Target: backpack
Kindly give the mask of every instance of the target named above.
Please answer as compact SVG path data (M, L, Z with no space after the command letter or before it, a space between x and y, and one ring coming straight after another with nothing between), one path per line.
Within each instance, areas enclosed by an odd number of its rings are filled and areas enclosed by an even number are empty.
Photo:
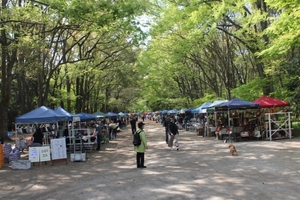
M137 132L136 132L133 137L133 145L135 146L139 146L141 144L141 140L140 135L141 131Z

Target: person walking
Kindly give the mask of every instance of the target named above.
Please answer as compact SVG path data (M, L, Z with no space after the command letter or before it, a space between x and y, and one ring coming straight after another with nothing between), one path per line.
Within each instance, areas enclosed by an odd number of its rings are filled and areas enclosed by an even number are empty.
M146 149L148 149L146 137L144 130L144 125L146 125L142 122L139 122L138 125L138 129L135 134L140 134L141 144L138 146L134 146L134 150L136 153L136 160L137 168L147 168L144 164L144 155L146 151Z
M178 137L179 133L178 128L175 122L175 120L176 119L172 118L170 123L169 126L169 131L170 139L168 145L172 151L173 149L173 143L175 143L176 150L178 151L179 149Z
M132 133L133 135L136 131L136 121L135 117L130 117L130 122Z
M145 115L143 113L142 118L143 123L145 119Z
M95 123L95 133L97 136L97 146L96 150L100 151L101 147L100 149L101 145L102 133L102 128L99 124Z
M167 145L169 141L168 135L169 137L169 130L170 120L170 116L168 116L164 121L163 123L165 124L163 124L165 128L165 136L166 138L165 137L166 143Z

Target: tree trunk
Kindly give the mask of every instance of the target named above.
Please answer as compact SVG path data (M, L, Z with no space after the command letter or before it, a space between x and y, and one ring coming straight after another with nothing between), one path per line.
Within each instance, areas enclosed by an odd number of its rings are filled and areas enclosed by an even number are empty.
M15 61L16 63L16 50L12 50L12 52L8 53L8 42L6 34L6 30L3 28L1 31L1 81L1 85L0 106L0 120L0 134L1 142L10 140L7 134L8 120L9 103L11 94L12 74L12 66L13 68ZM3 4L6 2L2 2L2 6L2 7L6 7Z

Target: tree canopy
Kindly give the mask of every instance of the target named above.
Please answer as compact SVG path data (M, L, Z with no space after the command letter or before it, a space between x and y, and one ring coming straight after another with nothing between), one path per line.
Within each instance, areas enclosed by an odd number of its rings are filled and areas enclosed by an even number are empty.
M299 51L300 5L294 1L264 0L235 1L231 0L219 1L177 0L150 0L105 1L89 0L84 2L77 0L66 1L56 0L27 1L22 0L3 0L1 5L0 30L1 75L0 106L1 115L0 126L0 137L7 138L7 131L12 129L11 125L16 117L42 105L54 108L61 106L70 112L117 112L150 111L188 107L196 107L207 101L212 101L217 98L230 99L237 97L251 101L263 95L273 96L291 102L291 108L295 113L295 117L299 116L299 104L300 88Z

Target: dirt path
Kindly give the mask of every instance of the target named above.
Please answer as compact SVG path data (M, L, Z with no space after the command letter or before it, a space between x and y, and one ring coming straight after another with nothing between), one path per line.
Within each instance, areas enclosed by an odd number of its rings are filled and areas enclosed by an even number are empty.
M290 140L242 142L235 143L239 157L230 157L228 146L221 141L206 137L196 136L195 132L180 131L180 151L170 151L164 141L164 129L161 125L151 121L146 121L147 125L145 127L149 148L145 156L145 164L149 167L145 169L136 169L135 160L130 130L126 129L119 134L116 140L104 145L102 151L88 154L88 159L84 162L55 163L53 166L49 165L35 166L28 170L11 170L6 163L0 170L0 199L33 199L37 200L58 199L65 199L80 200L87 199L108 200L128 200L135 199L154 200L161 199L165 200L200 199L210 200L247 199L279 200L286 199L299 199L300 193L299 168L300 160L299 156L300 146L300 138L295 138Z

